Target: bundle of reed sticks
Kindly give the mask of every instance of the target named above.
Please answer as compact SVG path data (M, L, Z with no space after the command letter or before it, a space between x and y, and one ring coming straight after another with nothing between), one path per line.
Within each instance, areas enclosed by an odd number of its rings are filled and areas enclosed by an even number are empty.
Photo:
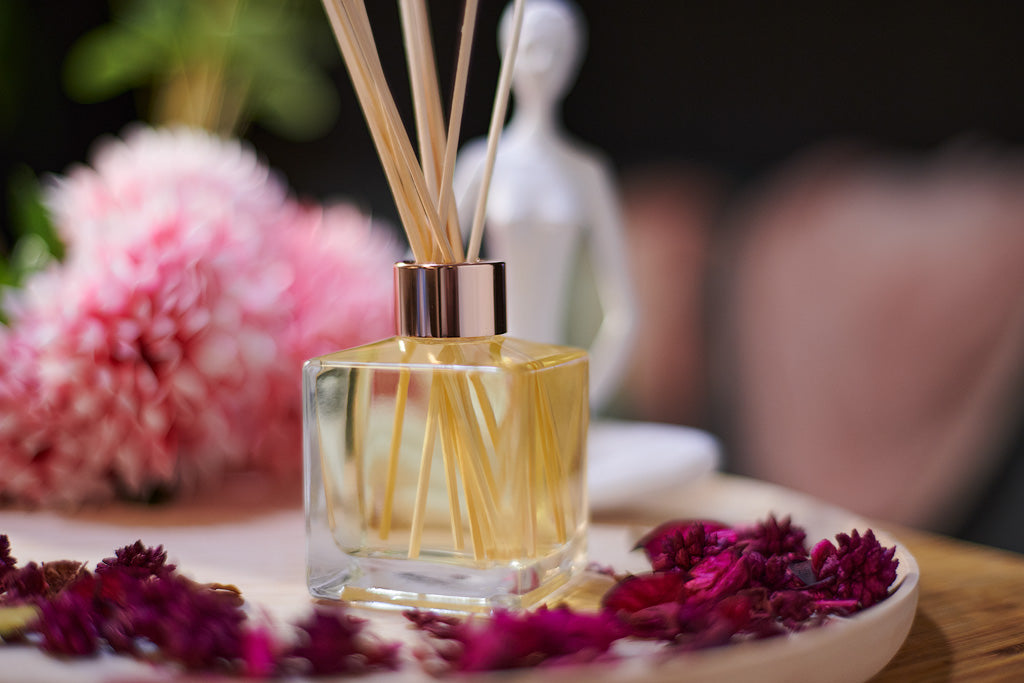
M323 0L393 196L416 263L454 263L478 260L483 231L486 202L499 137L505 119L525 0L514 0L512 35L505 51L488 134L486 162L468 247L465 253L452 187L452 180L464 105L469 62L479 0L466 0L448 121L445 125L427 10L426 0L399 0L403 35L412 90L419 155L418 159L387 83L363 0Z
M417 150L412 144L385 78L363 0L323 0L382 164L416 263L453 264L478 260L487 198L496 151L508 104L513 69L526 0L514 0L512 33L503 58L487 140L487 154L468 246L464 249L452 185L478 1L466 0L447 125L444 118L425 0L398 0L413 97ZM536 380L523 379L515 390L516 402L532 407L527 414L497 420L480 378L441 373L430 380L420 461L406 551L409 557L420 556L432 461L436 449L442 456L453 550L462 551L468 543L475 560L511 559L538 553L537 510L542 506L552 514L555 542L564 543L568 535L566 519L571 518L564 492L567 475L557 453L563 449L557 436L549 398ZM409 401L411 370L402 368L398 375L383 504L376 530L382 542L392 533L401 446ZM508 473L510 486L498 487L491 461L504 470L503 462L522 446L530 453L520 475L499 471L498 480ZM510 532L502 532L502 521L510 516L521 519ZM454 346L445 352L457 366L461 350ZM527 433L525 442L509 437L511 429ZM563 448L572 452L579 444L570 440ZM493 343L489 353L500 354ZM585 396L585 385L575 389ZM581 430L578 424L566 431Z

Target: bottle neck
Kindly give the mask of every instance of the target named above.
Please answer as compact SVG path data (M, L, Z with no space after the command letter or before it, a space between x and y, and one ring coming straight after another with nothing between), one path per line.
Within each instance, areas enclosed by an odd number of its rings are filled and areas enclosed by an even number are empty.
M395 264L395 306L397 334L401 336L427 338L485 337L503 334L507 331L505 304L505 275L503 262L480 261L452 264L430 264L403 262Z

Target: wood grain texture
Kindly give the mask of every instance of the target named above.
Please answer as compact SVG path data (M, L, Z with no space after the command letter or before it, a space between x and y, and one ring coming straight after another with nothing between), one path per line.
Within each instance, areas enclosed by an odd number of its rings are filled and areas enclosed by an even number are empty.
M893 531L919 562L921 577L918 611L910 633L904 645L887 667L873 679L873 683L916 681L1024 681L1024 556L915 531Z

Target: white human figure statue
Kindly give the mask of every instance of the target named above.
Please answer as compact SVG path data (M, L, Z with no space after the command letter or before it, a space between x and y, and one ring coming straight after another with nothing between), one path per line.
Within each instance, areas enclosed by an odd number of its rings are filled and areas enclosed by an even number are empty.
M634 300L620 207L609 163L568 136L562 128L559 113L561 101L575 79L585 46L584 24L578 9L565 0L526 0L512 84L514 112L499 141L486 209L486 257L506 262L508 334L534 341L565 344L571 291L580 248L588 248L603 318L590 346L590 398L592 410L599 411L610 401L626 368L635 323ZM486 153L486 140L469 142L458 156L453 182L461 224L468 229L475 211ZM498 37L503 52L512 29L511 4L502 17Z

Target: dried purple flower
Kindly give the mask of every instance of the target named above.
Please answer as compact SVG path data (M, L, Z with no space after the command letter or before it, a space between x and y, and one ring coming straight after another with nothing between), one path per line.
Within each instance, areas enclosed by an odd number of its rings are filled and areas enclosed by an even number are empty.
M262 625L245 631L243 635L243 667L242 674L249 678L267 678L273 675L277 668L278 653L275 639L270 629Z
M691 594L686 586L687 576L681 572L664 572L634 575L620 582L606 593L602 601L602 607L605 612L614 615L627 626L631 635L644 638L671 640L679 633L679 605L685 602Z
M642 548L655 571L670 571L676 569L686 571L706 556L716 554L735 541L735 532L728 527L717 522L702 520L674 520L658 526L639 540L634 549Z
M10 553L10 543L7 535L0 535L0 592L3 592L3 583L4 577L16 567L16 559Z
M88 574L82 563L66 560L61 560L38 565L33 562L19 568L11 568L0 581L0 604L18 604L38 601L56 595L83 573Z
M836 536L838 548L827 539L820 542L812 550L811 561L815 574L821 584L814 589L817 595L823 600L854 600L862 608L868 608L887 597L889 588L896 578L898 560L894 559L895 547L883 548L869 528L862 537L856 529L850 534L841 533Z
M803 624L809 620L818 610L818 606L813 596L808 591L792 590L780 590L771 594L770 601L770 609L772 614L780 620L782 624L791 630L799 630L803 628Z
M782 556L788 559L802 559L807 557L807 549L805 545L806 533L802 528L792 523L791 518L787 516L780 521L776 519L774 515L770 515L766 520L748 528L739 530L738 535L738 543L745 551L756 552L765 556Z
M437 638L444 639L455 638L458 627L464 619L454 616L442 615L435 612L415 609L403 612L403 616L417 628Z
M577 613L563 606L553 609L543 607L533 612L514 613L504 611L495 613L490 619L466 619L453 624L445 620L440 621L448 628L441 629L443 642L436 650L451 671L474 672L513 669L542 665L549 666L592 661L608 657L611 644L628 633L622 624L610 613L592 614ZM413 612L409 620L432 629L439 621Z
M679 626L675 639L678 646L684 649L700 649L720 646L727 643L735 636L745 631L755 619L754 610L754 600L750 595L736 594L722 597L702 595L696 595L679 606L677 617Z
M91 600L75 592L67 591L59 594L52 599L40 601L38 606L40 611L39 617L29 628L42 636L40 648L51 654L67 656L87 656L95 654L99 648L99 636L94 620Z
M128 623L135 633L156 645L163 656L179 662L187 668L194 670L212 670L230 668L242 657L242 631L245 615L229 596L195 583L179 575L167 575L140 581L140 592L136 602L127 606Z
M707 558L693 567L689 573L692 578L686 584L687 589L695 593L703 593L706 599L717 599L726 597L750 586L751 573L750 564L746 556L736 551L728 551Z
M681 602L691 594L686 585L687 577L678 571L671 573L652 573L633 575L621 581L609 590L602 599L602 609L614 612L634 613L647 608L667 602Z
M303 672L314 675L353 674L397 668L399 644L382 641L365 631L365 620L350 615L342 605L332 608L318 607L308 619L296 625L301 632L299 643L290 650L287 657L304 660Z
M869 529L862 538L858 532L837 535L839 548L824 540L809 554L805 546L806 533L787 517L780 521L772 516L752 527L733 529L707 521L674 521L661 525L641 539L637 547L644 550L652 564L652 573L633 576L621 581L606 594L602 607L622 620L633 636L671 640L677 648L692 649L721 645L736 638L764 638L799 629L823 621L828 615L846 615L884 599L896 574L895 549L883 549Z
M244 614L237 603L235 593L215 590L158 567L158 574L149 574L139 565L120 565L107 562L102 570L76 579L61 595L73 596L87 606L97 633L114 651L140 657L176 661L187 669L199 671L233 670L239 666L242 657Z
M3 603L8 604L19 604L44 598L48 591L48 586L43 569L33 561L25 566L13 569L4 576L2 584L3 592Z
M611 657L610 646L625 636L667 640L678 649L708 648L741 639L770 637L819 623L831 615L846 615L885 599L896 576L895 548L884 549L871 531L837 535L837 545L823 540L808 554L804 545L805 533L788 519L769 517L765 522L738 531L709 521L676 521L662 525L640 540L654 571L621 579L606 594L598 615L578 614L565 607L521 613L498 612L490 619L464 619L417 611L405 613L409 620L432 638L433 652L423 659L441 672L472 672L591 661ZM162 547L145 547L140 541L120 549L90 574L80 564L66 561L16 567L6 536L0 536L0 599L5 603L34 605L39 614L28 627L45 651L64 656L88 656L104 645L120 653L157 661L174 661L191 671L239 673L258 678L292 673L318 675L351 674L398 668L398 644L382 641L366 631L365 621L349 614L343 606L319 609L298 625L298 642L284 652L267 627L247 625L238 589L218 584L198 584L175 573Z
M175 569L175 565L167 563L167 554L162 545L154 547L147 547L138 539L134 544L117 549L114 557L109 557L100 562L96 568L96 572L101 574L113 567L121 567L140 577L153 576L171 572Z

